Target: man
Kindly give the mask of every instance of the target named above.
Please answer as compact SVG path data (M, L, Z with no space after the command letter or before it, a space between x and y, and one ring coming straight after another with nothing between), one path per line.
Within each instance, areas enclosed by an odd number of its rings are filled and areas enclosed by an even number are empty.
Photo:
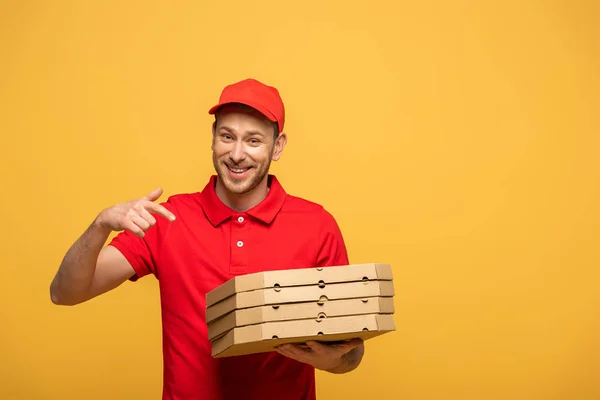
M212 129L213 162L216 171L201 192L171 196L162 204L156 203L162 192L159 188L141 198L113 206L101 211L89 227L67 252L51 284L51 299L55 304L75 305L113 289L128 280L134 281L150 273L158 279L161 299L164 367L163 399L315 399L314 368L342 374L355 369L362 359L365 344L359 339L342 344L325 344L310 342L305 346L284 345L273 352L217 359L212 358L205 317L205 294L234 276L258 271L348 264L347 250L336 221L322 206L287 194L275 176L269 174L270 162L279 160L288 139L284 131L285 109L277 89L252 79L225 86L217 104L208 111L216 116ZM104 246L112 230L120 232L108 245Z

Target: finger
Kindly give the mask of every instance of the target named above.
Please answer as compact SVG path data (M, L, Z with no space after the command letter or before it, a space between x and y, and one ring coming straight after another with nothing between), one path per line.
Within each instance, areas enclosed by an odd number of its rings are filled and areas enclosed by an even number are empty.
M283 347L286 352L286 353L290 354L295 357L302 358L309 356L313 353L311 349L304 349L296 345L291 344L287 344L283 346Z
M144 208L149 211L159 214L171 221L175 221L175 215L163 206L159 204L148 201L147 201L143 203Z
M328 350L328 346L325 345L315 341L307 341L306 343L309 348L316 353L320 355L325 354Z
M277 346L276 348L275 346L275 351L280 354L284 356L288 357L288 353L289 354L286 349L282 346Z
M277 347L277 351L281 354L286 355L290 355L292 354L290 350L290 345L286 344L284 344Z
M308 341L307 344L309 346L317 353L322 354L332 351L334 351L339 354L345 354L362 344L364 340L357 338L343 343L329 344L325 344L314 341Z
M326 342L310 341L305 342L310 346L320 346L328 348L343 347L341 348L350 347L354 347L358 346L363 343L363 339L358 338L353 339L344 341Z
M352 340L342 343L333 345L333 348L340 354L345 354L351 351L359 346L363 343L363 339L352 339Z
M123 222L123 228L130 231L131 232L137 236L141 238L143 238L145 235L143 230L129 219L128 219Z
M143 218L137 213L133 212L135 213L132 213L130 217L129 217L131 221L145 232L146 230L150 228L150 223Z
M347 351L353 350L355 348L361 346L364 342L364 340L360 338L355 338L351 340L341 344L338 345L341 346Z
M280 348L281 347L275 347L274 351L275 350L278 353L282 355L286 356L286 354L285 350Z
M140 208L138 211L140 216L146 221L147 221L150 227L156 224L156 220L145 208L141 207Z
M162 195L163 191L163 189L161 188L157 188L142 198L149 201L156 201Z

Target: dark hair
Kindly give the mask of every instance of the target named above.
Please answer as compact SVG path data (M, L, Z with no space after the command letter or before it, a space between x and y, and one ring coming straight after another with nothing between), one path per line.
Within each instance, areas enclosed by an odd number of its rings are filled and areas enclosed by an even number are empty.
M279 127L277 122L274 122L269 120L269 121L272 125L272 126L274 133L274 142L279 136ZM220 110L219 109L214 113L215 119L213 123L213 131L217 130L216 129L216 125L218 116ZM244 104L238 103L233 103L235 104L245 108L252 109L252 108Z

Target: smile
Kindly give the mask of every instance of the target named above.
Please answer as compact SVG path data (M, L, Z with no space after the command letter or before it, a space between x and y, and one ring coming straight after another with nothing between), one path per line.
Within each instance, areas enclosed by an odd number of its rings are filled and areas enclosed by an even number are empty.
M227 168L231 171L235 173L239 173L240 174L245 172L251 168L247 167L249 168L233 168L227 165Z
M230 177L234 179L242 179L247 175L249 171L252 167L239 168L232 167L226 164L225 164L229 172Z

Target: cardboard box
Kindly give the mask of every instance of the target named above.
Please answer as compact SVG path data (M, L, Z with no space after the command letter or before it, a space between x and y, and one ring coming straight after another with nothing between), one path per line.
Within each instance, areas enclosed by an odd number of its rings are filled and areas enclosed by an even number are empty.
M356 298L380 297L392 297L394 293L393 281L378 281L367 280L363 281L345 283L321 284L306 286L297 286L275 287L232 294L221 301L208 307L206 311L206 322L209 323L235 310L268 305L282 305L288 303L315 302L322 302L328 300L336 300Z
M276 346L286 343L304 343L309 340L324 342L332 342L356 338L369 339L396 330L392 314L367 314L365 315L336 317L321 319L310 319L275 322L270 322L254 325L250 325L233 329L221 337L212 342L212 356L217 358L273 351Z
M387 264L371 263L369 264L355 264L343 266L336 266L268 271L244 275L235 277L206 294L206 305L210 306L236 293L268 288L299 286L319 284L326 284L370 280L393 280L391 265Z
M211 341L225 334L232 329L240 327L268 322L297 320L302 319L319 319L343 316L369 314L394 314L394 308L393 297L367 297L340 300L281 304L277 305L269 305L236 310L217 319L208 324L208 337Z

